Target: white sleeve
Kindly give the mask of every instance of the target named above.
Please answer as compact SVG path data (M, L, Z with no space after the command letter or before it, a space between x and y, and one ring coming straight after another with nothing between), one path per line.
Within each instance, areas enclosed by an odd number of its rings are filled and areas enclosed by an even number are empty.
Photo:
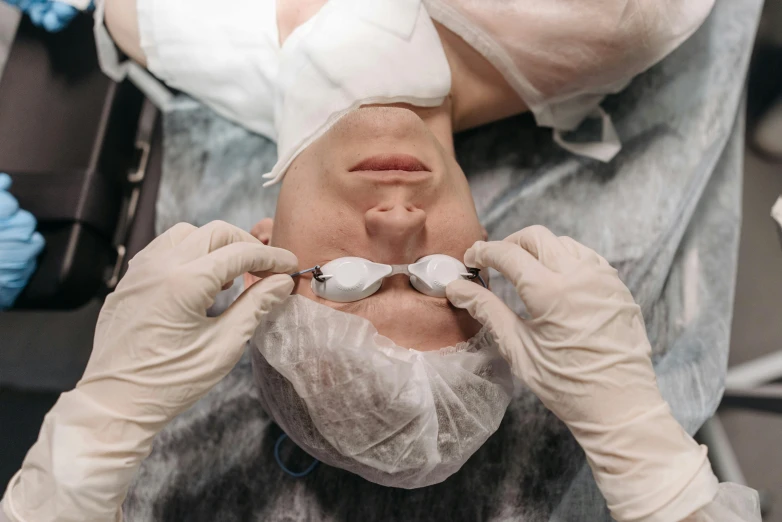
M716 496L711 502L686 518L683 522L761 522L761 517L758 493L753 489L733 483L721 483Z

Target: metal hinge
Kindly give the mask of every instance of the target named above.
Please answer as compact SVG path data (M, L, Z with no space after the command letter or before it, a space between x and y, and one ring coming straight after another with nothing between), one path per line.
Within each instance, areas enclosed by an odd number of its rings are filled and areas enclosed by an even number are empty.
M127 252L126 244L134 222L149 161L152 138L159 112L153 103L145 99L142 108L135 140L136 160L133 167L129 170L126 180L127 194L124 199L118 225L113 242L116 253L116 260L112 269L108 272L105 283L108 290L113 290L119 281L126 258Z

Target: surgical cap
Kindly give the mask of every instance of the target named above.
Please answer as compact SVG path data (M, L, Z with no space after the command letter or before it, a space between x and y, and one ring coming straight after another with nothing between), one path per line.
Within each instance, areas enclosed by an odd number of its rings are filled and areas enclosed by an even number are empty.
M350 471L381 485L405 488L417 488L441 482L457 471L499 426L511 398L513 385L510 371L486 328L468 341L432 352L424 352L403 348L378 333L369 321L358 316L341 312L294 294L263 320L251 341L254 375L262 406L294 442L311 455L327 464Z

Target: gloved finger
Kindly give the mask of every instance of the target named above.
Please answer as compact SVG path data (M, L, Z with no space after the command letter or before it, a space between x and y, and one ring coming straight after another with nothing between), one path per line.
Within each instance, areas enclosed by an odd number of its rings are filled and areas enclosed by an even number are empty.
M58 32L65 29L79 11L77 9L69 5L58 2L53 2L49 7L48 12L43 16L42 25L48 32Z
M465 253L464 261L466 266L480 268L491 267L498 271L513 284L524 301L531 286L551 278L553 273L528 252L524 249L509 242L499 241L486 242L478 241Z
M582 252L581 245L571 238L567 236L560 236L558 239L573 257L580 260L582 259Z
M78 12L76 7L67 3L59 1L53 1L51 7L51 11L55 13L59 18L69 20L73 18Z
M294 279L287 275L279 274L262 280L253 285L243 292L231 306L221 315L216 319L220 324L221 338L233 339L232 345L242 346L253 334L257 328L263 316L288 297L294 288ZM241 349L237 354L241 356Z
M574 261L573 257L563 243L550 230L543 226L539 225L534 225L523 229L505 238L503 241L515 244L523 248L531 254L550 270L559 271L566 269Z
M51 32L57 32L63 29L65 25L60 19L56 13L50 8L43 15L41 19L40 24L46 31Z
M23 240L9 240L5 238L0 238L0 269L6 269L27 264L34 260L40 253L44 246L44 240L42 235L36 232Z
M23 288L27 283L32 274L34 273L37 267L37 261L33 259L11 268L7 268L0 262L0 288Z
M526 366L526 355L519 341L518 328L524 328L522 320L497 296L482 286L466 280L457 280L448 284L446 291L447 298L455 307L467 310L473 318L488 327L494 339L501 348L501 352L510 365L512 370L521 378L518 371Z
M6 191L0 191L0 220L6 219L12 216L19 210L19 206L18 202L15 197ZM2 222L0 222L0 227L2 227Z
M234 225L221 221L213 221L201 227L183 240L176 250L176 254L181 262L189 262L236 242L247 242L258 245L262 245L260 241L249 233Z
M499 322L514 322L519 318L500 298L480 285L466 280L455 280L446 286L446 295L448 299L455 307L467 310L471 316L482 324L490 327Z
M0 173L0 191L6 191L11 188L12 181L10 177L7 173Z
M37 3L29 6L27 13L33 24L40 27L42 24L43 18L47 11L47 7L46 4L41 3Z
M181 290L189 298L196 309L205 309L209 307L224 284L247 272L266 272L283 273L295 271L298 265L298 261L295 255L287 250L266 246L256 241L254 243L244 242L237 242L218 249L203 257L191 262L185 266L183 272L186 277L192 278Z
M37 222L33 215L24 210L19 210L11 216L4 219L0 219L0 240L15 241L29 241L36 229Z
M22 0L22 1L19 6L22 6L23 11L27 12L30 8L36 5L40 5L44 4L48 0Z
M181 221L157 237L148 245L137 254L130 262L133 263L138 263L166 252L168 252L181 243L183 240L198 228L193 225Z

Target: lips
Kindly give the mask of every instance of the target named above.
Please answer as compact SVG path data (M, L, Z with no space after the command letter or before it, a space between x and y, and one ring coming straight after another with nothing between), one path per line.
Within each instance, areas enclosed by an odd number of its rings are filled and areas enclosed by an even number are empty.
M355 172L362 171L366 172L371 171L393 171L416 172L430 172L430 169L425 166L421 161L412 156L404 154L385 154L371 157L366 159L349 169L350 172Z

